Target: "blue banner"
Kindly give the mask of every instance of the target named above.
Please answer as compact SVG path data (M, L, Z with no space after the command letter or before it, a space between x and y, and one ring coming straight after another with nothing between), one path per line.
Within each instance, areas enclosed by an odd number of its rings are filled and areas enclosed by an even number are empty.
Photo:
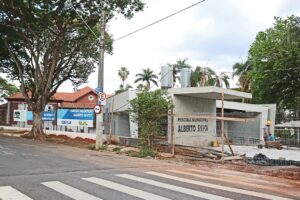
M56 117L56 112L49 111L46 111L42 112L42 120L45 121L55 121ZM32 111L27 111L27 119L28 121L32 121L33 119L33 115Z
M84 126L93 127L94 113L93 109L58 109L57 114L57 121L58 125L79 126Z

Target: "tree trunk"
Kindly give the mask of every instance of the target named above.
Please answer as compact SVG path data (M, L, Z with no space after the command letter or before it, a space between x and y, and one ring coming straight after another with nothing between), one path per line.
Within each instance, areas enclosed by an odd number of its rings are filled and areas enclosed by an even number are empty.
M42 140L44 137L43 126L42 115L42 111L33 111L33 121L32 128L30 132L30 136L35 139L38 139Z

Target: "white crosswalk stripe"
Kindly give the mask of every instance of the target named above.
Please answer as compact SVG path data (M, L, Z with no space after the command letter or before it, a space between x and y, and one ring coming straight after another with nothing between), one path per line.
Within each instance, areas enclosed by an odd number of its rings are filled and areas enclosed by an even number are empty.
M0 200L34 200L30 198L17 190L10 186L1 186L0 189Z
M253 196L267 199L286 200L291 200L293 199L281 197L273 195L266 194L252 191L245 190L237 188L230 187L213 184L202 182L184 178L182 178L166 174L155 172L147 172L145 173L149 174L165 178L169 179L183 182L197 185L217 189L223 190L231 192L243 194ZM177 172L174 170L170 170L168 171ZM188 174L191 175L193 174Z
M71 199L80 200L103 200L99 198L82 191L70 186L65 184L58 181L52 181L50 182L44 182L40 184L44 184L43 185L50 188L62 194L71 198Z
M199 190L190 189L186 186L182 187L170 184L164 182L168 180L172 180L181 183L186 183L201 186L203 187L225 191L229 193L235 193L234 200L237 194L241 195L247 195L256 198L283 200L291 200L293 199L248 190L225 186L204 182L202 181L179 177L180 174L185 175L191 176L195 178L200 178L196 174L178 170L167 170L168 172L177 173L179 174L178 176L151 171L144 173L152 176L156 176L165 179L165 181L157 181L150 178L145 178L138 176L127 174L117 174L116 176L135 182L147 184L155 187L173 191L180 193L210 200L231 200L231 198L220 196L211 192L203 192ZM116 191L124 193L141 199L150 200L171 200L168 196L169 192L168 192L162 196L132 187L130 187L125 184L116 183L119 181L111 181L96 177L90 177L86 178L82 178L82 183L88 184L87 182L91 183ZM53 190L52 191L75 200L101 200L107 195L103 194L100 198L79 189L58 181L50 181L48 182L42 182L41 184ZM26 195L11 186L0 186L0 200L33 200L25 190ZM242 196L238 197L242 200Z
M94 177L89 177L91 178L84 178L82 179L108 188L122 192L139 198L147 200L170 200L170 199L160 196L147 192L133 188L126 186L113 182L98 178Z
M144 183L158 187L160 187L166 189L171 190L182 193L198 197L207 199L216 200L229 200L230 198L223 197L211 194L198 191L190 189L177 186L160 182L149 179L143 178L140 177L127 174L118 174L116 176L132 180Z

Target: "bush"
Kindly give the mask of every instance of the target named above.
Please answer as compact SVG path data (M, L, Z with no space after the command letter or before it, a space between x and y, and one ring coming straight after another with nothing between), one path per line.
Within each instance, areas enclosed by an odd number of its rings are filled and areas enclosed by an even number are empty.
M140 146L145 147L152 149L152 139L158 136L161 136L162 131L161 126L161 121L166 118L167 114L174 107L171 100L164 91L160 90L155 90L157 91L151 92L146 91L139 94L138 93L138 97L130 101L131 106L129 110L130 114L132 117L134 122L138 123L139 131L138 129L139 135L140 140L141 138L141 142Z
M121 147L119 146L115 147L113 149L114 152L119 153L120 153Z
M138 155L140 155L138 156L142 158L149 157L155 157L157 154L157 152L151 148L145 148L141 149L141 150Z

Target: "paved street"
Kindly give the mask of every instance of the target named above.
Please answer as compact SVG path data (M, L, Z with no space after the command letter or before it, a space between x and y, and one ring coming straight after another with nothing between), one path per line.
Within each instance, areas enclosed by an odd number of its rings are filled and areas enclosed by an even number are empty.
M36 141L25 139L0 136L0 200L67 200L71 199L82 200L96 200L105 199L109 200L146 199L152 200L159 199L163 200L172 199L184 200L201 199L250 199L300 199L300 181L286 180L278 178L239 172L225 169L210 168L205 166L195 167L185 164L154 160L134 158L107 152L99 152L56 144Z

